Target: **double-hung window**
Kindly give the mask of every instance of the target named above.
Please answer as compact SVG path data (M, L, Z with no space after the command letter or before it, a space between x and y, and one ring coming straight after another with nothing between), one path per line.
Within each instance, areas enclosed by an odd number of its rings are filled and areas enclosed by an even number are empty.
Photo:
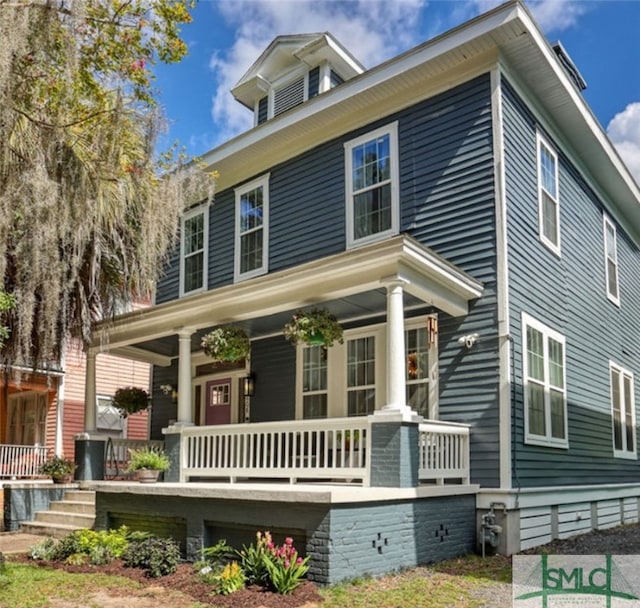
M180 296L206 290L207 270L208 224L208 207L195 209L184 214L181 224L181 259L180 270L181 274L180 285Z
M630 372L610 362L611 400L614 456L624 458L636 459L636 433L633 376Z
M347 415L352 416L360 416L374 413L376 400L376 353L375 336L371 335L347 340Z
M327 418L328 386L327 382L328 372L328 349L320 345L303 347L302 355L303 359L302 366L302 410L303 418Z
M399 229L399 183L398 160L398 126L396 122L346 143L345 147L347 248L375 241L397 233Z
M430 342L428 325L423 320L419 325L407 328L405 332L406 365L406 388L407 404L420 415L428 419L436 418L436 407L434 391L429 381L432 366L437 359L437 349L437 345Z
M539 216L539 231L542 242L558 255L560 251L560 225L558 179L558 160L556 154L548 143L538 133L537 142L537 153L538 161L537 166L538 180Z
M567 411L565 361L565 338L561 335L524 313L522 317L523 335L523 366L525 417L525 439L527 443L557 447L568 447L567 422Z
M606 277L607 295L610 300L619 306L620 302L618 275L617 240L615 226L609 218L604 216L603 220L604 226L605 269Z
M235 280L241 280L267 273L268 248L268 219L269 197L269 174L239 188L235 190L236 203L235 271Z

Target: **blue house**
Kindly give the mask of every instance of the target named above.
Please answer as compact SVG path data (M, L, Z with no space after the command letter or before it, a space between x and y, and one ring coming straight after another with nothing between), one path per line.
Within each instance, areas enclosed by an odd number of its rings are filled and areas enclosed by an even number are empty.
M157 288L156 304L97 329L89 355L87 404L96 403L90 393L96 358L105 351L155 364L151 438L164 440L175 464L163 483L147 487L100 481L88 465L80 473L98 489L98 522L103 525L151 520L180 536L189 555L220 537L245 542L260 528L304 539L314 580L325 583L368 572L376 574L492 546L506 554L585 531L638 520L640 493L634 379L640 368L640 190L581 95L585 84L562 45L550 45L522 2L511 1L368 71L329 33L278 36L231 91L254 117L254 127L208 153L203 160L219 174L214 202L196 202L182 215L181 239ZM293 346L281 331L296 312L319 308L334 314L344 329L344 344ZM251 354L238 363L213 363L202 351L201 338L215 327L231 324L243 328L251 340ZM84 450L89 458L98 443L89 404Z

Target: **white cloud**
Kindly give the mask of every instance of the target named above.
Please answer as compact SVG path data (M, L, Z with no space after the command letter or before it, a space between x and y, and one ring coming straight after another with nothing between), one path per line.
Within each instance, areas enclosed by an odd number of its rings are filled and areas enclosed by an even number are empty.
M623 160L624 160L639 185L640 183L640 102L635 102L630 104L621 112L615 115L608 125L607 130L609 136L615 145Z
M222 0L217 7L227 25L235 30L235 43L227 50L211 57L210 66L216 75L217 88L212 100L212 115L214 121L221 129L216 140L224 141L250 127L253 119L252 113L235 101L229 91L277 35L329 31L365 66L370 67L417 44L421 10L426 6L426 0L388 0L384 1L360 0L258 0Z

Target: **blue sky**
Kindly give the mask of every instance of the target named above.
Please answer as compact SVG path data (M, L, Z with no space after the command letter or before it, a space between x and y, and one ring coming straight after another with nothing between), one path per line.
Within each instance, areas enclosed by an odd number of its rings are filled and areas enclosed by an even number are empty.
M170 128L162 143L179 140L193 156L201 154L252 126L252 114L232 98L229 91L276 35L330 30L368 69L499 4L494 0L200 0L193 14L193 23L183 28L183 37L189 46L189 55L178 65L158 66L156 85ZM560 40L587 82L586 99L640 184L640 0L528 0L527 4L551 42Z

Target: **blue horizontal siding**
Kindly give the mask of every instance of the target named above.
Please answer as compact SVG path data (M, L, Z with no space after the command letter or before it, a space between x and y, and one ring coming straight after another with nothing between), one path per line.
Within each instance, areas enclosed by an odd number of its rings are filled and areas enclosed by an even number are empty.
M606 297L603 231L603 205L565 153L559 148L559 182L561 245L560 258L549 251L539 240L536 165L536 120L510 85L506 81L503 90L506 184L508 207L508 243L510 316L513 353L514 406L514 484L525 487L530 486L636 481L640 468L638 461L613 458L609 365L612 360L633 372L636 378L640 371L640 355L637 345L640 340L640 300L637 292L640 281L640 252L618 224L617 229L622 305L619 309ZM569 450L527 445L524 441L524 420L521 311L526 312L565 336L569 443ZM545 134L553 146L558 142L549 134Z

